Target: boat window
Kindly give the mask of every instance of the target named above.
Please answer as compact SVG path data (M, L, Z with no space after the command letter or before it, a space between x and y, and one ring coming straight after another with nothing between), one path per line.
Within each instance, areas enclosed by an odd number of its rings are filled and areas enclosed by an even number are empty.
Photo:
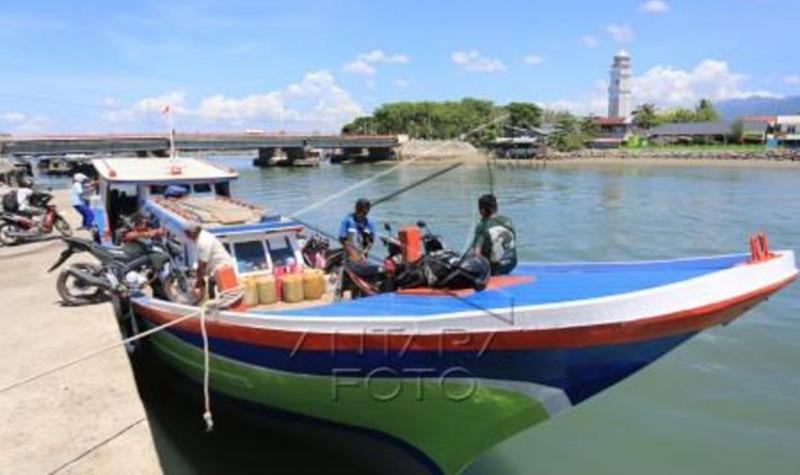
M163 195L166 188L166 186L164 185L151 185L150 188L150 194L153 195Z
M229 197L230 195L230 186L229 182L220 182L214 184L215 192L218 195Z
M137 185L127 184L110 184L108 188L106 208L108 217L109 226L112 233L121 225L120 220L122 216L128 216L134 214L138 209Z
M289 259L295 259L295 254L288 237L275 237L267 239L267 246L269 250L271 258L273 262L273 266L285 266L289 265Z
M234 243L235 253L238 273L245 273L268 269L269 267L263 243L260 241L250 241L248 242L242 242Z
M193 185L193 189L194 193L210 193L212 190L211 185L207 183L199 183L201 184L197 184Z

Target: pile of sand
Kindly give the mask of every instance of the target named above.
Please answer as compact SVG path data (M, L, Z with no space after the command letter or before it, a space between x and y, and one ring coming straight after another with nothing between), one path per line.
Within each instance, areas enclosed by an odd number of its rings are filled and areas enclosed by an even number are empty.
M471 144L467 142L456 140L409 140L401 145L400 149L400 155L401 159L419 158L423 160L431 159L432 160L452 159L467 160L486 160L485 154Z

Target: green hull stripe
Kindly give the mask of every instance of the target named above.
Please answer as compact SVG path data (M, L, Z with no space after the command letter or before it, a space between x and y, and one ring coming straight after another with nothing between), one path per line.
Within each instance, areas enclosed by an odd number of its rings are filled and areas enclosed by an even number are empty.
M411 444L436 462L446 474L458 473L482 453L515 433L548 419L548 413L539 401L521 393L477 383L454 382L449 380L410 378L380 378L380 371L372 378L294 374L262 368L211 354L211 388L221 393L276 409L383 432ZM161 332L150 337L150 341L166 362L182 373L199 382L203 381L202 351L172 335Z

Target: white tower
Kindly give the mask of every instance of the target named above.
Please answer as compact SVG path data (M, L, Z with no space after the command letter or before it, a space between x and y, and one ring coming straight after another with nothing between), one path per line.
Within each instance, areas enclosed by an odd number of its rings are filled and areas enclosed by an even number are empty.
M622 50L614 56L614 61L610 71L609 99L608 108L608 116L615 118L623 118L627 119L631 113L631 80L632 74L630 57L626 51Z

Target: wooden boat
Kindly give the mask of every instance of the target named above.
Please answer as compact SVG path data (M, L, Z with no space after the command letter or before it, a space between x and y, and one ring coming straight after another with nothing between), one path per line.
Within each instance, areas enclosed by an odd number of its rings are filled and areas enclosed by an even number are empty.
M765 262L749 263L747 254L670 261L597 264L521 264L508 282L499 282L495 288L463 296L388 294L303 309L267 312L222 312L207 322L211 352L211 390L274 411L298 414L352 431L365 431L398 444L424 461L433 473L458 473L483 452L507 438L585 400L644 367L706 328L727 324L796 278L798 273L792 251L781 251ZM148 346L177 371L200 383L203 375L203 354L198 321L190 320L151 337ZM135 313L145 327L162 325L197 309L142 297L133 302Z
M272 414L293 415L353 436L375 438L400 448L433 473L459 473L485 451L513 435L578 404L640 370L705 329L729 323L795 279L798 274L793 251L769 252L764 241L751 242L751 253L675 260L621 263L522 264L509 276L493 279L486 290L450 293L427 290L390 293L349 301L325 302L310 306L223 311L206 316L210 353L210 388L213 396ZM199 319L190 319L150 336L140 348L200 387L204 374L203 342ZM144 296L132 299L131 306L140 329L154 328L196 312L197 308Z

